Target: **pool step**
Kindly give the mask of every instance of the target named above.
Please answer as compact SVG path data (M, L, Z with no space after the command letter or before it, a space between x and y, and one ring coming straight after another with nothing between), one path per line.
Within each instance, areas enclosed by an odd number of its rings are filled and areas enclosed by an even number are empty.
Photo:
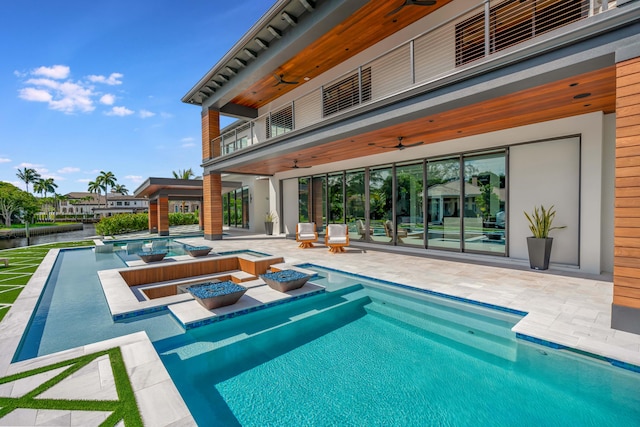
M515 361L517 356L517 343L515 339L515 333L511 333L507 326L499 330L494 323L481 320L478 316L468 317L463 315L453 316L445 311L426 307L422 307L422 311L417 311L402 305L397 305L388 301L374 300L364 308L368 313L404 327L416 328L418 333L425 333L430 337L453 347L471 348L506 360Z

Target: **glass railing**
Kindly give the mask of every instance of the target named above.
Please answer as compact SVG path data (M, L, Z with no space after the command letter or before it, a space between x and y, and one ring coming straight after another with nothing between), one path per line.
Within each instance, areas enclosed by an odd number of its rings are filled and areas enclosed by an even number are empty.
M511 47L561 27L617 7L615 1L599 0L535 0L521 1L502 0L486 2L482 1L406 42L330 82L270 111L253 120L243 122L210 142L220 145L220 151L223 156L283 135L294 130L302 129L414 88L425 85L437 85L438 81L474 66L477 62L487 59Z

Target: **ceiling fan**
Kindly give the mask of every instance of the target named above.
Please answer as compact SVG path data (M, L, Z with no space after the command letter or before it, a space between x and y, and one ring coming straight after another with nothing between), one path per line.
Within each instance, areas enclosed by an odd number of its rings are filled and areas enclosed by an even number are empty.
M293 166L289 166L289 168L295 169L306 168L311 168L311 166L300 166L298 165L298 161L299 160L295 159L293 161Z
M403 7L408 6L414 5L417 6L433 6L438 2L434 0L405 0L403 4L397 8L393 10L386 15L384 16L386 17L390 16L400 11Z
M394 148L400 150L404 150L402 149L414 147L420 145L424 143L423 141L418 142L406 145L402 143L403 137L401 136L399 137L398 138L398 144L397 144L393 146L383 146L383 148Z
M277 83L273 86L277 86L281 84L285 84L294 85L300 83L297 81L288 81L284 80L284 74L279 74L281 75L274 74L275 79L276 77Z

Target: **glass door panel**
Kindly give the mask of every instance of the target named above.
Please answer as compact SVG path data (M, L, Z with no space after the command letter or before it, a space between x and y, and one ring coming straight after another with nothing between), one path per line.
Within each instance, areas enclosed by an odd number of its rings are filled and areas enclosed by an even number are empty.
M349 231L350 239L355 240L365 240L365 171L363 170L357 170L355 171L347 171L345 178L345 187L346 191L345 198L345 216ZM331 221L335 223L341 223L338 221Z
M298 222L310 222L309 215L310 198L309 186L310 178L305 177L298 179L298 205L299 209L298 216Z
M459 156L455 158L431 161L427 162L427 218L428 222L427 239L427 248L444 249L460 251L460 201L461 185Z
M328 187L329 209L329 214L328 223L344 223L344 208L345 204L344 199L344 177L342 173L338 174L328 176Z
M374 242L385 243L393 243L393 201L393 180L392 167L387 167L370 169L369 184L369 218L370 240Z
M316 223L316 229L318 233L323 233L326 222L327 199L326 176L324 175L312 177L312 187L311 191L312 205L311 213L312 211L311 222Z
M465 156L464 161L465 181L465 203L463 223L464 231L464 251L469 252L488 252L498 255L505 255L506 242L505 231L506 191L505 187L506 175L506 156L504 150L502 152L471 156Z
M423 213L423 163L402 165L396 167L396 213L397 243L403 245L425 247L424 236L425 231Z

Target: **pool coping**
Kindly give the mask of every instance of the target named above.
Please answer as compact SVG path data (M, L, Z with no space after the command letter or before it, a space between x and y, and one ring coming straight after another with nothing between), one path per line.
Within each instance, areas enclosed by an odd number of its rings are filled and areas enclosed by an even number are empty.
M146 333L139 332L97 342L51 354L13 363L13 357L17 350L61 249L52 249L48 253L0 324L0 377L29 370L115 347L120 347L141 416L145 425L163 426L180 425L195 425L196 423ZM65 250L75 250L87 248L70 248Z

